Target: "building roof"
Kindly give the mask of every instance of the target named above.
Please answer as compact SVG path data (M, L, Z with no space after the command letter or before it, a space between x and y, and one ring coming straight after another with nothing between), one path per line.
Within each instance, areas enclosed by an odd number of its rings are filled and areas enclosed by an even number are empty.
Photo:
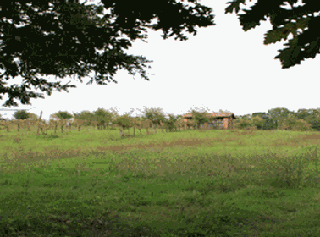
M234 113L205 113L210 117L217 117L221 118L230 117L234 119L235 117L234 118ZM186 118L189 117L189 118L192 117L192 113L187 113L182 116Z

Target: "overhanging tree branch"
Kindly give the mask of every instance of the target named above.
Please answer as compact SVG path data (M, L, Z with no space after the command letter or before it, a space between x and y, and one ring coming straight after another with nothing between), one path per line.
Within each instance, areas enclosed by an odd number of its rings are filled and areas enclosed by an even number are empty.
M211 9L197 3L193 8L184 6L172 0L149 1L145 0L136 1L126 0L102 1L104 6L91 5L87 6L76 1L67 1L22 0L18 1L4 1L0 3L0 24L1 28L0 45L0 56L1 68L6 71L0 76L0 94L8 94L9 98L3 106L18 106L14 99L18 98L24 104L30 104L30 98L44 98L42 94L26 91L32 85L51 96L52 88L68 91L68 87L77 87L73 85L60 85L60 82L50 83L45 79L37 78L37 74L54 75L60 78L77 74L80 81L82 77L88 76L91 71L95 71L95 77L91 79L90 84L95 79L99 85L105 85L105 81L118 83L112 78L118 70L124 68L133 76L138 71L145 80L149 80L144 69L147 63L153 62L141 56L128 55L123 51L131 46L131 41L148 38L140 32L149 28L155 30L164 29L164 39L174 35L181 40L188 39L180 33L184 29L196 33L194 26L204 26L213 25L212 20ZM4 75L8 81L9 75L13 78L17 76L23 77L23 85L17 86L5 87ZM96 15L102 13L103 8L111 9L111 14L103 14L102 19ZM151 24L151 20L158 17L158 24ZM13 58L19 58L19 63L13 62ZM127 36L129 40L123 38L122 36ZM104 51L100 54L96 50ZM14 22L9 23L8 18ZM17 27L22 22L23 26Z
M290 33L294 36L285 46L290 46L283 50L279 50L280 54L275 57L280 59L282 65L282 69L286 69L301 63L305 58L314 58L319 53L320 43L320 33L319 29L320 21L320 17L313 14L320 12L320 2L316 1L304 0L304 5L295 7L293 5L299 1L297 0L260 0L248 10L242 9L246 14L238 14L240 7L240 3L245 4L246 0L235 0L225 9L225 13L233 13L233 9L237 13L244 31L250 30L259 25L261 20L266 20L266 17L270 17L270 22L273 26L273 30L269 30L265 36L264 44L266 45L287 39ZM291 6L291 9L280 8L287 3ZM300 34L296 31L302 30Z

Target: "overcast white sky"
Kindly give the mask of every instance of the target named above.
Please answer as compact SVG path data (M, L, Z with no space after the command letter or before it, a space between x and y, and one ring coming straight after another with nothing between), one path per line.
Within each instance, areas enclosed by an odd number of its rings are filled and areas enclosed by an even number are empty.
M30 112L40 115L41 109L43 113L42 118L49 119L50 114L60 111L79 112L85 110L94 111L99 107L107 109L114 107L122 114L131 110L156 107L163 108L164 113L182 114L187 112L192 108L205 108L212 112L217 112L221 109L230 111L236 115L258 112L268 112L268 108L285 107L292 111L296 111L300 108L319 108L318 93L320 82L318 77L319 57L309 59L289 69L281 69L280 59L274 59L279 49L283 49L285 40L268 46L263 45L264 34L273 28L269 21L261 21L261 25L247 32L243 31L238 18L236 14L223 14L229 0L220 1L202 0L201 3L212 8L215 15L214 21L216 25L198 29L196 36L186 33L188 41L176 41L172 37L166 40L161 39L162 31L148 31L148 43L137 40L128 51L128 54L141 55L154 62L150 64L153 68L146 71L151 81L146 81L136 74L135 78L122 69L114 78L119 84L111 83L105 86L93 85L86 85L90 78L84 79L82 84L76 78L71 81L78 88L70 88L69 93L54 91L50 97L44 93L45 99L31 99L31 106L22 105L17 109L26 109ZM3 117L11 119L14 111L0 111ZM241 5L243 9L251 6L258 1L248 2L247 6ZM9 96L5 95L0 107ZM62 81L69 82L69 76ZM8 84L13 85L12 79ZM15 79L15 84L20 80ZM137 110L137 114L141 113Z

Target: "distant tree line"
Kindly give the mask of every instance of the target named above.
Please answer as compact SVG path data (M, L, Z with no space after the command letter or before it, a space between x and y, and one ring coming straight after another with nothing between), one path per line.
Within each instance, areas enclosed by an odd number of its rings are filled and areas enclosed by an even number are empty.
M268 113L256 113L248 114L241 116L236 116L239 120L238 123L240 123L243 128L248 127L254 127L258 130L303 130L301 131L310 130L320 131L320 108L314 109L307 109L303 108L295 112L283 107L278 107L268 110Z
M295 112L283 107L271 108L267 113L260 112L239 116L235 116L234 124L234 128L243 129L272 130L299 130L304 131L309 130L320 131L320 108L314 109L300 109L296 112ZM176 122L183 119L183 115L165 114L161 108L146 108L142 112L141 116L135 117L130 116L133 111L120 116L116 109L112 108L108 110L99 107L97 110L92 112L88 111L83 111L79 113L70 113L66 111L59 111L50 115L50 118L55 120L72 119L82 119L86 121L84 125L90 126L94 120L98 130L102 130L109 129L109 124L122 124L124 128L129 128L129 126L125 126L126 121L132 119L136 121L151 121L150 128L153 128L165 124L168 130L175 130ZM193 118L188 127L189 128L200 129L200 126L210 121L206 115L207 111L201 111L193 109L188 112L192 112ZM39 119L37 115L33 113L27 113L25 110L21 110L14 113L14 119ZM230 112L221 110L218 112Z

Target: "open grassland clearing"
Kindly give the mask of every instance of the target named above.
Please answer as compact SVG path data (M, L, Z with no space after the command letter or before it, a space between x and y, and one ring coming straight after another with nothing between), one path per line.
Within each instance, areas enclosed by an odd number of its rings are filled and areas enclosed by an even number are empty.
M319 236L320 197L319 186L319 173L317 149L320 143L320 132L274 131L194 131L160 132L146 135L146 131L137 132L135 137L120 139L117 130L85 130L81 131L48 132L48 135L36 135L28 131L0 131L0 236L250 236Z

